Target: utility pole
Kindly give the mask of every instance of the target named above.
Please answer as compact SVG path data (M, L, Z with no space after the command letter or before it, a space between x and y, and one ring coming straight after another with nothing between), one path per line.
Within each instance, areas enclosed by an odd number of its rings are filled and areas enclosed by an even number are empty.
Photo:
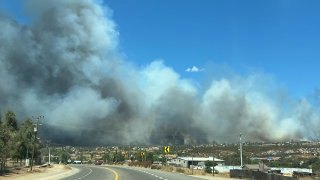
M49 148L49 167L51 164L51 160L50 147Z
M213 167L212 176L214 176L214 167L215 163L214 154L214 142L213 145L213 149L212 154L213 152L212 156L213 154Z
M240 132L240 155L241 165L241 169L243 167L243 163L242 152L242 141L241 137L242 139L242 135Z
M50 140L45 141L47 142L48 156L48 164L50 167L51 163L51 159L50 146Z
M193 174L193 153L192 156L192 168L191 166L192 170L192 176Z
M36 119L36 123L34 129L34 140L33 145L32 156L30 166L30 170L31 172L33 167L34 161L35 151L36 147L37 135L39 123L40 119L42 119L45 117L41 115L37 116L34 116L31 118Z
M49 163L48 161L50 167L51 164L51 156L50 149L50 145L48 145L48 159Z

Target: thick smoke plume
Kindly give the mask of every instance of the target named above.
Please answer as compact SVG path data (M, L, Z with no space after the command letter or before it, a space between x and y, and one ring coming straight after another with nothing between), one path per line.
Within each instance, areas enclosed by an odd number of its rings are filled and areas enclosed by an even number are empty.
M213 77L209 87L200 90L192 80L183 79L172 68L168 67L161 61L155 61L142 68L136 68L129 62L122 59L117 50L119 34L111 17L111 11L100 2L92 0L30 0L25 4L26 10L32 21L26 25L22 25L4 16L0 16L0 110L12 109L17 112L21 119L39 114L44 115L43 136L57 143L72 144L119 144L142 143L151 144L196 143L235 141L240 132L244 133L247 140L261 140L266 141L311 138L318 138L319 134L316 128L319 124L319 111L305 99L298 101L292 100L281 89L277 89L277 84L264 75L252 74L246 77L219 78Z

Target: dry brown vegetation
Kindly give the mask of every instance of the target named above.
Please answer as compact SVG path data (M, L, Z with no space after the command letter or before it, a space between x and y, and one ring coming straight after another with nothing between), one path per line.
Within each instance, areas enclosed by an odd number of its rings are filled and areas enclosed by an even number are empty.
M196 175L205 175L205 172L202 170L193 170L193 171L192 173L192 169L180 167L167 166L163 166L161 169L162 171L173 172L184 173L182 174L193 175L191 174Z
M140 162L142 161L138 161L134 162L129 162L128 165L130 166L134 166L141 167L150 168L152 164L152 162L146 161Z

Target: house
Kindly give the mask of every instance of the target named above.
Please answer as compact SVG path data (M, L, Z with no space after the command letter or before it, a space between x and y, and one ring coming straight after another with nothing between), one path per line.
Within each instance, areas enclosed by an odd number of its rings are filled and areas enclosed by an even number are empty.
M197 166L202 166L206 163L204 162L211 161L211 162L213 161L213 157L176 157L178 158L172 159L167 163L170 165L181 167L191 168L190 167L190 165ZM224 160L219 159L215 158L214 159L215 163L217 163L219 165L224 165Z

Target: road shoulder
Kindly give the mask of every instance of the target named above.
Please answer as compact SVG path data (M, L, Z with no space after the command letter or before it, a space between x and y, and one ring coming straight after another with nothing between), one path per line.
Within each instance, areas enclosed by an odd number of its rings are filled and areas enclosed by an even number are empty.
M70 176L78 172L79 170L75 168L69 167L70 166L55 164L57 165L53 165L51 168L35 168L35 171L31 173L32 172L27 172L19 174L9 174L11 175L1 177L0 179L4 179L27 180L54 180L59 179Z
M211 175L212 176L206 175L189 175L189 176L203 179L212 180L210 179L219 180L238 180L234 178L224 177L213 176Z

